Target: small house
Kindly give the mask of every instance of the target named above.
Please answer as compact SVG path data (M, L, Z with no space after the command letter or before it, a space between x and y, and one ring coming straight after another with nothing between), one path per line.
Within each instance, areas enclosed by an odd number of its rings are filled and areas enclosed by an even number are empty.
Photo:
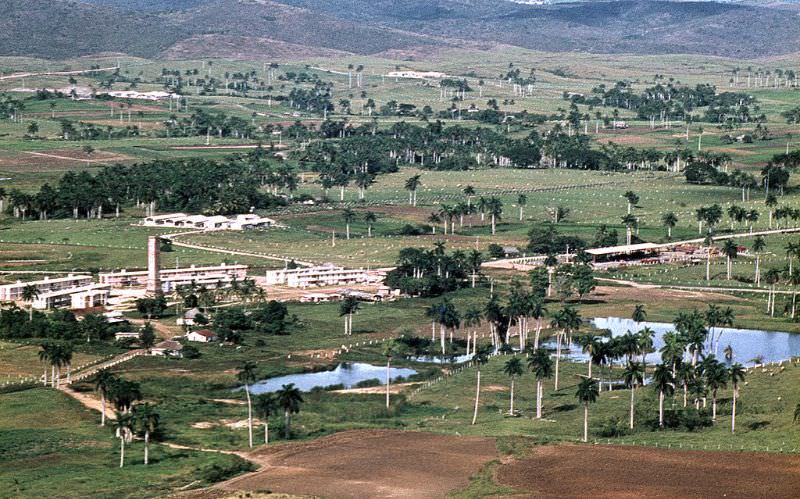
M167 340L159 343L154 346L151 350L151 355L158 356L164 356L181 357L182 353L183 345L176 341L171 340Z
M217 341L218 339L217 335L213 331L205 329L190 332L186 335L186 339L191 342L209 343Z

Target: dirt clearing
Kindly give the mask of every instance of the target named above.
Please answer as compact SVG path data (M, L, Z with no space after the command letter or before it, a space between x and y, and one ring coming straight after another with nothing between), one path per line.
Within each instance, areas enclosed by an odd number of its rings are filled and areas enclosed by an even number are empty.
M534 449L531 457L514 461L497 468L496 479L502 485L511 486L532 497L573 498L592 496L598 498L656 498L755 497L788 498L796 497L800 488L800 457L761 453L682 451L640 447L574 445L544 446Z
M333 497L360 498L369 497L413 498L444 498L449 491L466 486L469 477L497 455L494 438L457 437L425 433L382 430L357 430L340 433L311 442L277 447L254 453L267 462L262 470L226 482L217 487L226 490L269 490L281 493Z

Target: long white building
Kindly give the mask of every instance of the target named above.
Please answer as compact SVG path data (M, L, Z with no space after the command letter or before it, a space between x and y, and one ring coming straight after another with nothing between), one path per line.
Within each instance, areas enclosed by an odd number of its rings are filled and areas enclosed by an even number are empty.
M73 289L86 286L92 284L92 277L89 275L76 275L70 274L65 277L52 278L46 277L41 280L23 282L19 280L15 283L0 286L0 301L23 301L22 298L23 289L28 286L35 286L40 295L53 292Z
M160 285L163 292L170 292L179 286L193 284L214 287L219 283L226 285L235 280L243 280L247 277L248 265L230 265L222 264L218 266L195 266L173 269L160 269L159 274ZM148 276L148 271L130 271L124 269L118 272L104 273L99 274L100 284L110 286L114 288L138 288L147 286Z
M384 281L385 273L363 269L347 269L331 264L326 264L319 266L308 268L283 269L266 272L266 285L283 285L294 288L301 288L358 284L379 284Z
M222 230L234 230L239 231L283 226L272 219L252 214L241 214L233 217L219 216L189 215L181 212L147 217L142 221L142 225L152 227L161 227L180 228L209 231Z

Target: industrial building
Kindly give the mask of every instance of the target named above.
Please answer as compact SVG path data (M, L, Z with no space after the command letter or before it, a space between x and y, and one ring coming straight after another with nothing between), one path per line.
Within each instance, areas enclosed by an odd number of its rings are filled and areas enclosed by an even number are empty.
M84 287L92 284L92 277L89 275L76 275L70 274L66 277L52 278L46 277L42 280L30 281L26 282L18 281L12 284L8 284L0 286L0 301L22 301L23 290L28 286L35 286L40 295L54 292Z

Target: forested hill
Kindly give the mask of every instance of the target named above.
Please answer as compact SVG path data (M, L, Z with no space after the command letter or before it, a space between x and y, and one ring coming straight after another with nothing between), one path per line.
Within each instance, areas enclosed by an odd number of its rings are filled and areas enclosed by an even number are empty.
M24 55L57 58L105 52L121 52L144 57L196 57L281 58L348 53L405 56L429 53L443 47L487 47L503 44L548 51L582 51L598 53L694 53L740 57L754 57L792 52L800 46L800 11L785 6L764 7L742 4L648 0L596 1L534 6L499 0L87 0L6 0L0 24L0 55Z

